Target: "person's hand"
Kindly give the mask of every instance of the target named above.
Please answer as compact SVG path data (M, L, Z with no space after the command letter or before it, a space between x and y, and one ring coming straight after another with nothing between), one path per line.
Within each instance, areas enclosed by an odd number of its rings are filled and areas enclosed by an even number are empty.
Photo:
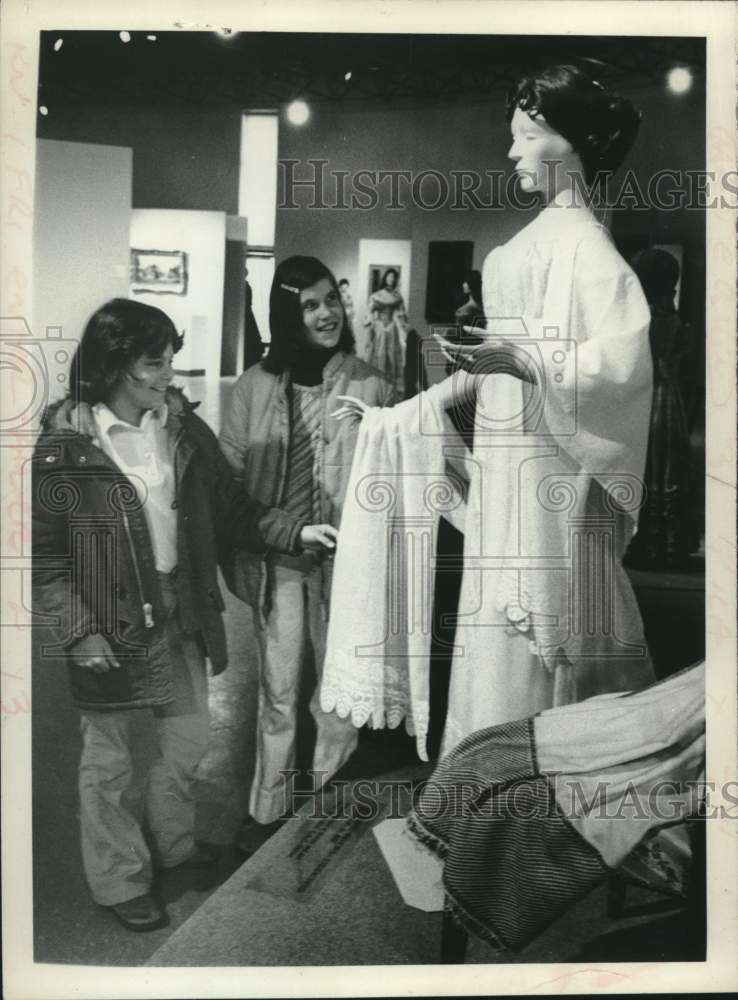
M512 341L499 338L486 337L475 343L457 343L450 341L438 334L432 334L444 357L454 365L478 375L494 373L508 374L533 384L537 381L530 356L523 346ZM477 328L464 326L464 332L478 338L481 331Z
M338 399L344 401L342 406L330 415L334 417L338 420L342 420L348 417L352 417L356 419L360 419L372 408L359 398L348 395L338 395Z
M76 666L98 673L108 672L111 668L118 669L120 665L106 639L98 635L90 635L76 643L72 648L72 658Z
M303 548L310 550L317 551L324 549L331 551L335 549L338 538L338 530L331 525L327 524L320 524L318 525L307 525L302 528L300 535L300 542Z

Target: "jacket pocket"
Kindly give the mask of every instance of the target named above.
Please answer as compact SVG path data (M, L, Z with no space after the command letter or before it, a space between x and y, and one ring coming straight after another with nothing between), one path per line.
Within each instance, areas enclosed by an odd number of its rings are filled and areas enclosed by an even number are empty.
M70 685L73 697L77 703L87 707L103 709L122 704L134 704L143 697L143 690L137 690L132 680L130 663L124 658L120 659L119 649L114 651L120 660L120 668L110 668L106 673L96 673L88 669L69 663Z
M259 607L265 587L266 579L265 565L262 557L256 556L243 550L238 550L234 554L232 559L227 567L223 567L223 575L229 590L242 601L255 609Z
M266 561L262 558L243 550L237 550L227 572L224 567L224 577L230 591L241 600L252 608L258 627L265 628L269 610L268 577Z
M123 625L128 626L136 622L140 616L135 614L132 598L128 591L120 586L115 586L113 593L113 615L116 620Z

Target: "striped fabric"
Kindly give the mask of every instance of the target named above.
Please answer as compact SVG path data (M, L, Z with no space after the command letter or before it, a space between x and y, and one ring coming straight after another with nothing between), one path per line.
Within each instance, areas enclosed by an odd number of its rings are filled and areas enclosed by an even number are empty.
M466 929L497 948L516 951L522 948L610 872L595 850L575 832L559 812L548 779L537 774L532 720L523 720L472 733L444 758L418 797L408 822L415 836L445 859L444 880L447 908Z
M321 444L322 426L322 386L304 386L292 383L292 408L291 431L284 509L309 523L320 523L323 519L321 514L320 491L316 465Z
M687 889L692 855L690 821L699 816L699 797L693 790L705 779L704 663L699 663L644 690L617 695L608 694L548 710L528 719L474 731L440 761L431 779L417 794L408 824L417 837L445 860L443 877L448 909L466 929L501 949L520 950L613 871L620 871L649 887L677 896Z

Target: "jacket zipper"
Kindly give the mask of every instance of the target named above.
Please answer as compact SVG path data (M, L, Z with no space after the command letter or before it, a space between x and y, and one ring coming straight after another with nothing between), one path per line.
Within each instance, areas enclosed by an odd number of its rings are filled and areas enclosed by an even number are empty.
M123 519L131 556L140 596L142 599L142 609L144 616L145 628L150 629L154 627L153 611L151 603L145 601L144 589L136 552L131 533L128 515L123 511Z
M179 480L177 472L177 458L181 442L184 436L184 427L180 427L177 433L174 444L172 455L172 460L174 480L175 496L175 503L178 504L177 494L178 490Z
M128 516L124 511L123 516L125 530L127 536L140 597L142 598L142 608L146 629L154 628L153 608L151 603L146 601L140 569L132 536ZM173 467L175 482L175 492L177 485L177 455L180 443L184 434L184 428L180 428L175 443L173 451Z

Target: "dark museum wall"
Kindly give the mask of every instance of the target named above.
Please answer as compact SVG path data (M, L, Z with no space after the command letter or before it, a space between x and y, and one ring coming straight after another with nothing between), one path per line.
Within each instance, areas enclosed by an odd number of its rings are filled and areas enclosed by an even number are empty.
M48 117L39 119L39 138L133 147L132 208L169 208L237 212L241 108L234 106L208 108L154 107L139 110L50 107ZM436 170L450 178L452 171L508 170L509 129L505 121L503 95L498 93L483 103L436 108L358 110L342 105L314 104L308 124L298 128L280 120L279 158L296 160L295 178L311 177L310 159L329 160L326 171L393 170ZM531 218L527 212L503 210L454 211L451 197L436 211L413 206L405 184L401 189L405 210L388 209L389 187L386 181L379 189L383 210L305 208L313 196L309 190L297 190L293 196L300 209L277 209L276 257L307 251L323 259L337 272L356 278L359 239L408 239L413 241L412 281L409 296L412 322L422 327L429 240L473 240L475 266L480 267L488 251L517 232ZM684 171L704 169L704 87L697 81L689 94L675 96L662 83L620 88L644 112L640 136L623 169L631 166L644 190L649 176L659 169ZM685 286L692 288L683 305L689 317L697 323L702 312L704 213L683 208L670 211L628 211L615 214L613 233L628 240L683 244L686 249ZM423 198L432 202L438 188L431 178L423 186ZM335 184L327 172L326 203L335 202ZM285 198L284 177L280 171L279 200ZM490 188L481 188L479 197L488 202Z
M301 161L294 169L294 177L311 178L310 159L330 159L326 171L391 170L436 170L450 178L453 171L470 170L483 175L486 170L510 171L510 136L501 95L496 95L486 104L427 110L354 112L316 108L308 126L300 130L283 125L280 132L280 158ZM282 209L277 214L277 249L278 255L309 250L341 273L355 274L359 238L413 240L411 319L420 324L424 303L429 240L473 240L475 266L480 268L488 251L507 240L531 219L530 212L503 210L454 211L451 197L437 211L414 207L403 184L405 211ZM622 169L632 168L644 192L652 172L660 169L703 170L704 94L697 88L681 99L667 93L662 85L625 92L643 112L642 133ZM631 211L617 213L612 225L615 235L648 237L652 242L682 244L700 258L704 234L704 213L680 208L671 212ZM423 187L423 197L429 204L437 197L438 185L430 178ZM311 189L295 190L294 201L307 207L312 197ZM389 180L379 187L384 205L389 199ZM700 315L703 303L696 301L688 311L695 319ZM482 202L490 201L490 189L479 189ZM328 198L335 198L335 181L327 184Z

